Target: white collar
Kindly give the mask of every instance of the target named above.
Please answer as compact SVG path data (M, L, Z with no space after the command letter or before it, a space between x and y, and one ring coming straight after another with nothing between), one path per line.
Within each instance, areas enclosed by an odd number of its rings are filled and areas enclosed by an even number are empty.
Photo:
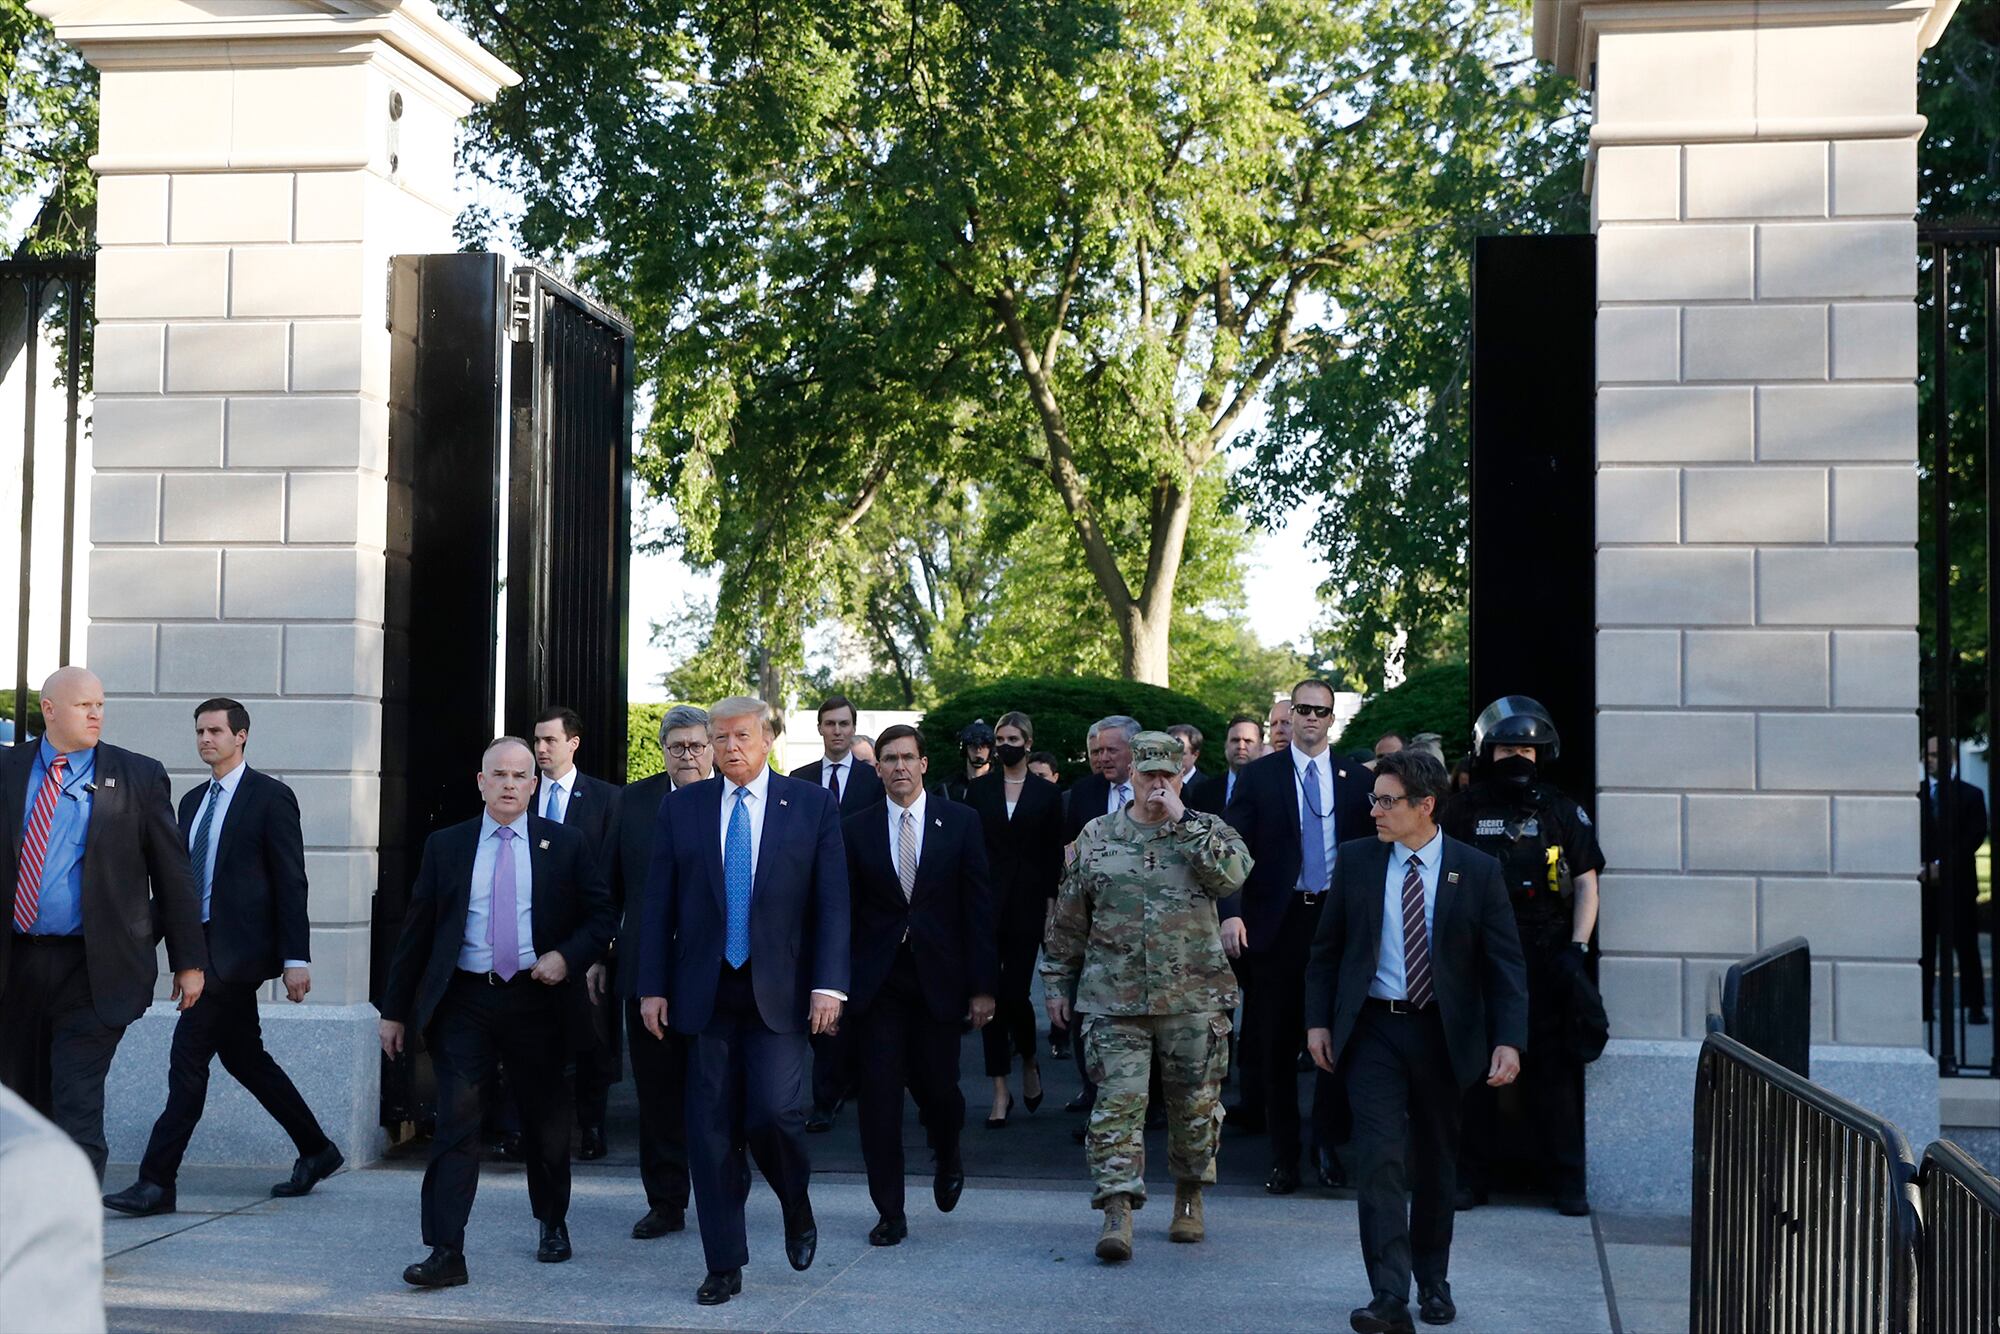
M892 798L887 801L892 825L899 824L902 810L907 809L919 827L923 825L926 816L928 793L920 784L916 799L906 808L899 806Z
M823 769L838 766L852 766L856 761L851 751L837 759L823 753L821 761Z
M1289 744L1288 748L1293 758L1293 768L1297 769L1319 765L1324 765L1329 773L1331 770L1331 747L1322 750L1317 756L1309 756L1294 742Z
M765 801L771 772L767 761L748 784L740 785L740 789L748 792L752 800L760 805ZM739 785L724 777L724 793L725 803L735 800L735 792L739 789Z
M246 760L235 767L229 774L217 779L211 771L210 784L220 783L225 795L232 796L239 785L245 772L249 767Z
M566 798L573 794L575 782L580 769L573 764L571 768L562 778L552 778L545 774L541 775L544 788L551 785L562 789Z

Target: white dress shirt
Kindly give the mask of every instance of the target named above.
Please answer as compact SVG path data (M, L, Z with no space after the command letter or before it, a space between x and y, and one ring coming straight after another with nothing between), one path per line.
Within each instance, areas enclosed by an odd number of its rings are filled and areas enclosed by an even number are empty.
M204 925L209 921L217 854L230 806L247 768L247 763L238 763L230 772L219 779L212 777L204 787L206 797L202 806L198 806L188 836L190 854L195 836L206 813L205 806L211 804L215 807L203 870L201 916ZM282 966L286 969L310 967L309 961L286 959ZM221 790L218 794L211 784L221 783Z
M471 875L464 936L456 967L481 974L493 970L491 935L489 924L493 877L498 858L500 824L487 811L483 815ZM521 970L531 970L539 960L534 947L532 919L532 890L533 880L528 827L525 812L506 825L515 832L513 864L515 881L518 956L517 967Z
M565 823L575 795L574 789L579 770L573 765L561 778L551 778L545 774L542 776L536 811L543 818L552 818L549 814L549 806L553 789L561 789L561 818L556 823Z
M1402 843L1392 844L1385 875L1383 920L1377 968L1367 994L1378 999L1408 1000L1405 976L1405 938L1403 926L1403 883L1411 857L1416 857L1423 885L1426 937L1432 940L1433 975L1435 979L1434 915L1443 845L1442 831L1436 831L1430 841L1414 852Z
M1129 775L1123 782L1108 781L1109 790L1107 796L1106 814L1117 813L1133 797Z
M731 813L738 799L736 793L741 790L748 794L743 802L750 827L751 874L753 887L760 854L765 817L767 811L770 770L766 763L747 784L740 785L724 776L719 827L722 854L726 865L728 826ZM846 1001L846 993L828 988L813 988L814 994L824 994Z
M1301 831L1305 828L1307 816L1305 784L1316 784L1319 809L1323 812L1322 835L1324 846L1324 863L1328 871L1330 884L1338 843L1334 806L1334 790L1330 747L1316 756L1308 756L1294 744L1289 747L1288 756L1295 776L1294 791ZM1305 890L1303 860L1297 889Z
M905 808L897 805L893 798L887 802L888 816L889 846L892 866L900 873L900 833L902 816ZM926 822L927 794L920 785L916 799L907 809L913 818L916 856L920 865L922 855Z
M820 786L832 790L837 775L843 800L856 762L851 752L837 760L829 755L823 754L821 760Z

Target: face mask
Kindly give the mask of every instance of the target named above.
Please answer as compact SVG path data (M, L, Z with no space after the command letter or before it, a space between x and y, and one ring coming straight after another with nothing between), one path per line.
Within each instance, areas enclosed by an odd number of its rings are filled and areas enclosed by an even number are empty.
M1028 753L1025 746L1001 743L996 746L994 753L999 763L1004 767L1012 767L1022 762Z
M1536 761L1526 756L1515 755L1493 762L1490 767L1494 777L1500 781L1517 785L1525 785L1534 779L1536 772Z

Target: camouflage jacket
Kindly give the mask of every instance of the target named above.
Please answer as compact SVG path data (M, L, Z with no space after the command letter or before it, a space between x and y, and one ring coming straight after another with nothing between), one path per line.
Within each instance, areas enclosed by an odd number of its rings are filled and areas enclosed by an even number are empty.
M1042 970L1045 986L1054 994L1072 994L1078 1012L1120 1015L1161 1015L1229 1010L1238 1002L1235 976L1223 949L1216 903L1239 888L1253 865L1241 835L1215 815L1191 812L1185 820L1145 828L1122 810L1092 820L1079 835L1046 932Z

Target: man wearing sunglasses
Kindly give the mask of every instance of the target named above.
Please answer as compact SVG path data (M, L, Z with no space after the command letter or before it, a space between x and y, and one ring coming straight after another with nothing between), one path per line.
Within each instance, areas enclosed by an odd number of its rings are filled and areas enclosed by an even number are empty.
M1301 1147L1297 1058L1304 1036L1305 975L1311 940L1335 863L1338 843L1364 836L1371 828L1368 801L1372 776L1364 768L1336 759L1329 750L1335 692L1326 681L1308 678L1291 691L1289 743L1244 768L1223 818L1244 837L1255 865L1240 892L1222 903L1224 942L1231 956L1243 955L1244 1043L1253 1045L1256 1059L1245 1064L1262 1070L1265 1086L1265 1120L1273 1159L1265 1189L1274 1194L1290 1194L1298 1188ZM1331 1187L1345 1181L1334 1147L1345 1138L1340 1090L1331 1078L1315 1076L1312 1111L1315 1164L1321 1185Z

